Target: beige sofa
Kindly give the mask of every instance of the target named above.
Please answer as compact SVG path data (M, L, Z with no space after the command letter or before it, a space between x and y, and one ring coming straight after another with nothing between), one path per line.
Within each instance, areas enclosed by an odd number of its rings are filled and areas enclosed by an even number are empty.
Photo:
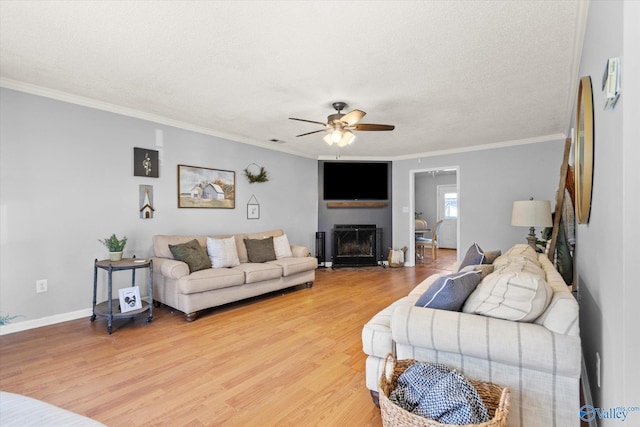
M511 391L511 403L507 426L579 426L579 386L581 367L581 349L578 321L578 305L562 278L545 255L527 249L528 245L517 245L495 260L495 271L485 276L465 301L460 312L417 306L418 299L444 274L432 275L417 286L406 296L396 301L378 313L364 326L362 334L363 351L368 355L366 362L366 384L376 402L379 382L385 356L390 352L398 358L441 363L458 370L468 377L509 387ZM536 259L547 285L542 286L538 307L543 313L525 322L489 316L491 309L480 315L474 311L483 312L479 299L486 297L503 299L508 293L503 289L491 295L491 289L487 290L487 285L503 283L507 271L517 279L528 269L535 270ZM519 265L520 252L527 252L528 260L519 273L514 273L514 267ZM509 318L516 311L499 314Z
M177 235L157 235L153 237L153 256L154 302L165 304L183 312L187 321L194 321L198 311L305 283L309 288L315 279L315 271L317 267L317 259L310 256L309 250L302 246L289 245L290 252L273 260L258 263L249 261L245 239L256 240L274 238L287 239L282 230L271 230L267 232L208 237L215 239L235 241L235 248L231 248L237 255L238 264L232 267L207 268L191 272L188 264L175 259L169 245L184 244L195 239L206 252L208 236L204 235L181 236ZM208 256L212 255L209 249Z

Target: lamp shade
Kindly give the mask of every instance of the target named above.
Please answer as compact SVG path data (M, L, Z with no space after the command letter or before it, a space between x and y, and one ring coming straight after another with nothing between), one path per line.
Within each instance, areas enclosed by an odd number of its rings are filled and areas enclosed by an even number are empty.
M549 200L527 200L525 201L514 201L513 205L511 222L513 226L538 227L551 227L553 224L551 214L551 205Z

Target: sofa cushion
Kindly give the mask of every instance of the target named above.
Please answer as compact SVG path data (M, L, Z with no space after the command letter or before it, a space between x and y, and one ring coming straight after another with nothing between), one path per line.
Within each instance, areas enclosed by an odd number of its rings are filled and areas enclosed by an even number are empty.
M497 258L493 263L496 268L500 267L504 263L515 262L513 261L519 260L523 261L528 260L536 264L539 264L538 257L536 252L530 245L526 244L516 244L511 248Z
M482 264L484 259L484 254L482 250L475 242L467 251L459 267L460 270L465 267L471 265L475 265Z
M286 277L290 276L317 268L317 259L312 257L291 257L287 258L283 258L267 262L268 264L272 264L280 266L282 270L282 275Z
M293 256L292 250L286 234L281 235L283 236L278 236L273 238L274 248L276 259L288 258Z
M245 283L247 284L280 278L282 275L282 269L280 266L267 263L243 263L233 269L243 271L245 275Z
M481 280L482 273L479 271L466 271L439 277L416 302L415 306L454 311L459 311L467 298L473 291Z
M224 268L238 266L240 263L237 251L235 238L233 236L226 238L215 238L207 237L207 251L213 268Z
M254 263L262 263L268 261L276 260L276 258L272 236L262 239L243 239L247 250L248 261Z
M393 351L394 345L391 332L391 319L395 308L401 305L413 305L415 301L409 295L394 302L380 311L364 325L362 332L363 352L368 355L384 358L388 353Z
M234 268L228 268L214 269L210 268L191 273L189 276L183 277L178 281L178 292L182 294L191 294L240 285L244 284L245 280L245 273L241 270L237 270L238 266Z
M169 244L169 248L174 258L187 264L191 273L204 269L211 268L211 261L208 256L206 251L200 244L196 238L190 241L185 243L173 245Z
M539 261L546 275L546 280L553 290L553 295L551 301L543 314L536 319L535 323L541 325L554 332L575 336L579 336L579 307L575 298L570 291L559 272L555 268L548 258L546 254L539 254Z
M473 313L508 320L526 322L533 321L543 313L551 299L553 291L544 278L539 275L524 271L504 271L502 272L495 272L485 277L475 290L469 297L463 307L464 313Z

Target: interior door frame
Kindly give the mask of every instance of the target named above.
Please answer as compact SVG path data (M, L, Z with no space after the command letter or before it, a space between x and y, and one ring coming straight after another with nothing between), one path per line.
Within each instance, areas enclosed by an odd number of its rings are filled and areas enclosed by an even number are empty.
M443 166L409 170L409 213L408 217L409 227L408 241L411 242L408 251L408 256L405 258L405 264L409 266L415 266L415 184L416 174L428 172L434 172L447 169L448 170L455 170L456 176L456 186L458 194L458 218L456 231L457 249L456 248L457 258L459 261L460 249L460 226L462 218L461 212L460 183L460 168L458 164L453 166ZM406 262L407 258L410 262Z

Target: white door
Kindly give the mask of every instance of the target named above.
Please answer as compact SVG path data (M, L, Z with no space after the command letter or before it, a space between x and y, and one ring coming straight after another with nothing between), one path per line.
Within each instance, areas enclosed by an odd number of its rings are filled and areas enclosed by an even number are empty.
M456 185L439 185L437 188L438 197L437 206L437 216L438 220L443 220L438 236L438 240L440 248L448 248L457 249L457 231L458 209L458 197Z

